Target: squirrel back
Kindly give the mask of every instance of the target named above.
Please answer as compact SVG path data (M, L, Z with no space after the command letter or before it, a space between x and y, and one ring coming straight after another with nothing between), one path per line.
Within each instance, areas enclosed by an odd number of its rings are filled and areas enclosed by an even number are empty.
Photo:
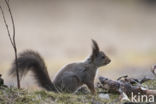
M35 79L39 85L40 86L44 88L49 91L56 91L56 88L55 87L51 81L51 80L48 73L47 68L44 61L40 55L36 52L31 50L27 50L25 51L20 54L19 55L17 60L19 69L19 74L21 79L24 75L26 75L29 70L31 70L32 71L34 75L33 75ZM15 61L14 61L10 70L9 74L13 76L14 78L16 75L16 66Z

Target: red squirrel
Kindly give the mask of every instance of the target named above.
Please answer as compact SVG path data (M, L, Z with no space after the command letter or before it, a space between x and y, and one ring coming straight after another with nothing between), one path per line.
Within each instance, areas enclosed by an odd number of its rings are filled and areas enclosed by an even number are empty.
M52 82L51 80L48 73L47 68L43 59L40 55L40 54L36 52L31 50L27 50L23 52L20 54L19 55L17 60L19 69L19 73L21 77L27 74L28 71L32 71L33 74L35 79L39 85L40 86L45 89L49 91L60 92L65 92L70 93L74 92L80 87L84 84L86 84L89 89L90 89L91 93L95 94L94 81L97 69L110 63L111 61L105 54L102 50L101 52L96 41L94 40L92 40L92 52L91 54L86 60L82 62L72 63L67 65L60 70L56 75L56 76ZM10 70L10 75L15 76L16 76L16 68L15 61L14 61Z

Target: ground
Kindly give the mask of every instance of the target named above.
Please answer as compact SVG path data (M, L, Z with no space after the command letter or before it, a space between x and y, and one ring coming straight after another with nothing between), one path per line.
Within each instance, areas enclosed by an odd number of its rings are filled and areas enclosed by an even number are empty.
M18 89L14 87L7 88L1 87L0 90L0 100L1 104L123 104L123 101L122 103L118 101L118 95L110 95L110 100L103 99L98 96L98 93L97 95L85 94L72 94L58 93L48 92L44 90L35 91L31 91L28 89ZM145 83L144 82L144 86L148 86L151 89L155 89L156 87L156 82L155 80L153 81L149 81ZM132 104L131 102L130 104ZM141 104L143 104L142 102Z

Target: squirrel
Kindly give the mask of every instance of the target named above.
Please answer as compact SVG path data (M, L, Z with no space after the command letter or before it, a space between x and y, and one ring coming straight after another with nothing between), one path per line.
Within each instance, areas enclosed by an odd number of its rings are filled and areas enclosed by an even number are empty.
M19 54L18 58L17 59L20 78L22 78L22 76L26 75L28 71L32 71L33 75L39 86L47 90L47 91L60 92L65 92L70 93L74 92L85 83L93 95L94 93L95 95L94 81L97 70L99 67L109 64L111 61L108 56L106 56L104 52L99 50L99 48L97 42L94 40L92 40L93 45L92 46L92 52L90 56L84 61L82 62L72 63L64 66L56 75L53 81L51 81L51 80L48 73L47 68L43 59L40 55L40 54L36 52L31 50L27 50ZM8 74L14 77L16 76L16 66L15 61L14 61Z

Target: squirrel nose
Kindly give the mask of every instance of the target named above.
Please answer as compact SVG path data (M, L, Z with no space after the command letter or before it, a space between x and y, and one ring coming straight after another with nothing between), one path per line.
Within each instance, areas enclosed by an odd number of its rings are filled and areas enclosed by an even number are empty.
M107 63L110 63L111 61L112 60L108 58Z

